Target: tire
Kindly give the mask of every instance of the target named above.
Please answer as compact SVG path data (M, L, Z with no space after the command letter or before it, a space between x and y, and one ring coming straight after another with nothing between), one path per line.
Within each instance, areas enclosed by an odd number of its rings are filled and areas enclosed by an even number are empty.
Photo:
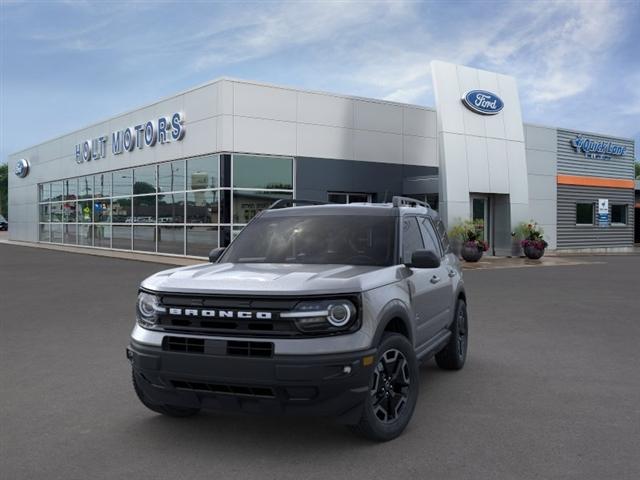
M180 407L169 405L156 404L150 401L145 395L138 382L140 382L135 372L132 371L132 383L137 396L143 405L154 412L159 413L166 416L183 418L192 416L197 414L201 410L198 408Z
M398 334L385 334L382 339L377 351L375 367L372 372L370 383L370 391L364 403L362 415L358 423L351 427L354 432L373 441L383 442L391 440L397 437L403 432L413 415L419 392L419 373L418 364L413 347L409 341L403 336Z
M435 355L436 362L439 368L446 370L458 370L462 369L466 361L468 344L468 315L465 301L461 299L457 302L454 320L450 328L452 334L448 343L442 350Z

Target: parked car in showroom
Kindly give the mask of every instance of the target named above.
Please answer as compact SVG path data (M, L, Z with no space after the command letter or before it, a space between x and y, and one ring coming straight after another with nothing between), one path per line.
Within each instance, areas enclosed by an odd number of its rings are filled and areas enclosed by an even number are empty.
M0 231L7 231L8 229L8 222L4 216L0 215Z
M400 435L411 419L417 401L420 381L418 362L434 357L440 368L457 371L465 365L468 339L467 303L460 262L450 251L445 229L436 212L423 203L396 196L391 204L316 204L295 200L281 200L251 220L226 249L212 250L209 263L163 271L143 280L139 290L136 322L127 351L133 372L133 386L141 402L154 412L183 418L204 409L336 417L367 438L384 442Z

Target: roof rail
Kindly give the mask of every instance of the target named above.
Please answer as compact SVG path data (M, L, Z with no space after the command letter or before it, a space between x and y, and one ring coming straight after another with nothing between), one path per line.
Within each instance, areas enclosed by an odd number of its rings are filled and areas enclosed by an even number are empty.
M420 201L412 198L400 196L392 196L392 203L393 207L410 206L422 206L431 209L430 205L426 202Z
M292 207L296 205L324 205L328 203L321 201L298 199L292 199L281 199L277 200L269 206L268 210L275 209Z

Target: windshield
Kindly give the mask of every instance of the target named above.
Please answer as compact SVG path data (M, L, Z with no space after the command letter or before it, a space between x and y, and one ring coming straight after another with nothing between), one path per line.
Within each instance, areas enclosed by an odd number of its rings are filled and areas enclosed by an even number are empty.
M394 264L395 217L387 216L318 215L304 217L300 216L290 217L263 217L254 220L243 230L227 250L221 261L236 263L287 263L310 264L334 264L388 266Z

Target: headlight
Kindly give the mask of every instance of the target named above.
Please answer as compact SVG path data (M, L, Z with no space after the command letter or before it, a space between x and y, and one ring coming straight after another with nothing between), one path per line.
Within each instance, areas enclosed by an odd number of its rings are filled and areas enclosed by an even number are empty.
M352 329L357 321L357 311L356 307L352 301L345 299L336 299L334 300L302 301L298 304L293 311L282 313L280 318L293 318L297 328L301 331L307 333L332 333Z
M167 312L165 308L161 306L159 299L157 296L144 292L140 292L137 299L136 317L140 326L145 327L152 327L156 325L158 320L158 314Z

